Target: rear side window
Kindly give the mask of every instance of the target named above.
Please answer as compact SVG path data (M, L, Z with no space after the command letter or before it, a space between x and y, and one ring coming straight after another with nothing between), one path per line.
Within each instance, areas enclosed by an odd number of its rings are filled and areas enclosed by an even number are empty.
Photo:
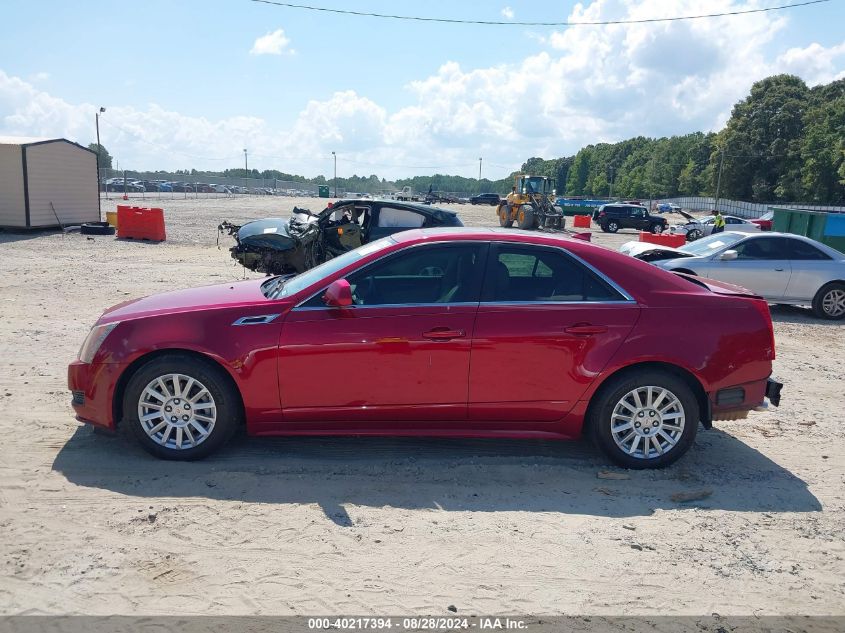
M747 240L737 245L734 249L737 253L737 259L742 260L784 260L788 259L787 247L786 240L782 238L768 237Z
M795 260L831 260L829 256L814 246L803 241L789 238L788 243L789 245L790 259Z
M489 258L482 298L483 302L593 302L622 301L626 298L580 262L559 250L539 247L498 245Z
M401 209L390 207L382 207L379 211L378 227L401 228L418 228L422 227L425 221L425 217L421 214L405 209Z

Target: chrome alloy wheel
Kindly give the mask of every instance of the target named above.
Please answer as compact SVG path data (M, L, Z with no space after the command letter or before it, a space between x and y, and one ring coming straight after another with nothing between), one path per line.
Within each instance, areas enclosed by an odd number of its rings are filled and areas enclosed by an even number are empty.
M822 308L826 314L832 317L839 317L845 313L845 290L838 288L833 288L825 294L822 300Z
M616 403L611 418L611 434L617 446L628 455L640 459L651 459L670 452L680 440L685 426L685 414L683 406L677 396L667 389L657 386L640 386L626 394Z
M145 432L152 440L168 449L180 450L189 449L199 445L210 436L215 425L217 415L215 401L206 386L190 376L172 373L160 376L149 382L142 392L138 404L138 419Z

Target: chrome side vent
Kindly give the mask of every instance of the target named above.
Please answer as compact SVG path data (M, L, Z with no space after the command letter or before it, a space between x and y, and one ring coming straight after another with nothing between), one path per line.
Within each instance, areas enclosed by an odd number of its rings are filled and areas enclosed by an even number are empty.
M232 323L233 326L256 325L269 323L276 319L280 314L270 314L268 315L245 316L238 319Z

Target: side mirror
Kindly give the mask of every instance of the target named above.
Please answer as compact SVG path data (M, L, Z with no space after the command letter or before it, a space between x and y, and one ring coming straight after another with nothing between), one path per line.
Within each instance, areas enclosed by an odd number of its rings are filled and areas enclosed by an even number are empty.
M724 261L729 261L736 260L738 256L737 250L726 250L718 256L717 260Z
M330 307L344 307L352 305L353 301L351 287L349 283L346 279L338 279L331 283L322 297L325 304Z

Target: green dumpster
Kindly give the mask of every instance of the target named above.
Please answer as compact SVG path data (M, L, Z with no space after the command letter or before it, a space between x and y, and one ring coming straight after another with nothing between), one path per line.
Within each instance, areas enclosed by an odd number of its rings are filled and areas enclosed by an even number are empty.
M840 251L845 253L845 213L826 212L801 209L791 209L776 207L771 207L774 213L773 224L773 231L790 233L805 236L825 244Z
M330 189L328 185L318 185L318 196L321 198L330 198Z

